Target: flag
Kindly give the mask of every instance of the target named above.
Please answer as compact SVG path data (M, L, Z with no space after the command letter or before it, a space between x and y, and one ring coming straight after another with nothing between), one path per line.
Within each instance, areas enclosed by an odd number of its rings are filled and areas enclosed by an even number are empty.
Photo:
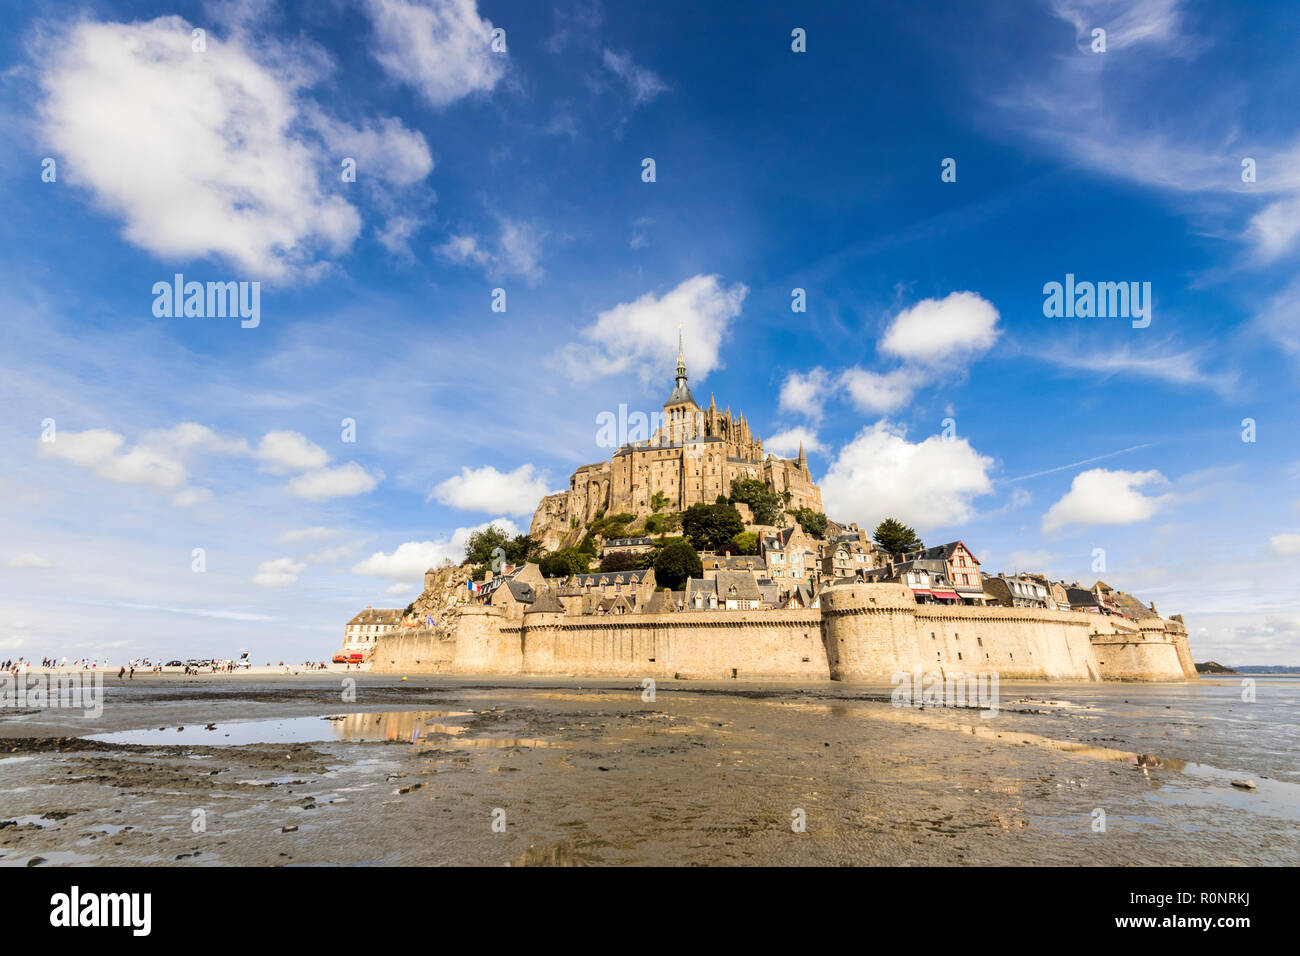
M467 581L467 590L473 593L479 593L479 587L477 583L471 579Z
M436 625L431 615L426 616L427 623L429 627L435 627Z

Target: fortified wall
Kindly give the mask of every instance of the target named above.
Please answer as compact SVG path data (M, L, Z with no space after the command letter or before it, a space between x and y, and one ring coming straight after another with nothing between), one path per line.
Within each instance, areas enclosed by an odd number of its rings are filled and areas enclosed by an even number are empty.
M917 605L909 588L898 584L855 584L830 587L821 592L821 610L683 611L659 614L570 615L551 611L530 611L517 618L491 606L464 608L452 628L412 630L382 635L371 658L374 672L516 675L549 675L762 680L890 680L896 673L920 670L948 675L995 672L1004 679L1174 681L1197 679L1184 626L1178 621L1152 620L1139 623L1105 615L1023 608Z

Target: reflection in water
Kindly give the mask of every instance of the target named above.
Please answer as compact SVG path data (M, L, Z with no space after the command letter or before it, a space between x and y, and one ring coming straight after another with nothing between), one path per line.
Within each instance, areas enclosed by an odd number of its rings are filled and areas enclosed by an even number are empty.
M461 733L465 728L438 721L472 716L472 712L429 710L347 714L233 722L229 723L123 731L91 735L87 739L122 744L203 746L234 746L264 743L297 743L347 741L417 741L429 733L445 735Z

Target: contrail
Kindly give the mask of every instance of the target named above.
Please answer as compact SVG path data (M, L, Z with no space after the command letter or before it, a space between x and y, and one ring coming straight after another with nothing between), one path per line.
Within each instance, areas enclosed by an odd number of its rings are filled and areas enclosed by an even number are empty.
M1117 456L1125 453L1150 447L1152 443L1146 443L1135 446L1057 467L1013 478L1002 479L994 483L1002 483L1026 480L1066 470Z

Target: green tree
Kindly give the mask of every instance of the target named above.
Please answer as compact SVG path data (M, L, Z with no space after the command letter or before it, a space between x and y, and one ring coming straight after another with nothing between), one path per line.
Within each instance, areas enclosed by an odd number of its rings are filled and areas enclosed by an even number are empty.
M540 569L542 574L547 577L567 577L572 574L578 574L587 573L589 569L589 556L575 548L567 548L544 556L540 562Z
M824 537L828 524L828 517L823 513L806 507L795 509L792 513L804 531L818 538Z
M636 570L638 566L638 557L635 552L623 550L621 551L610 551L605 553L600 562L600 572L615 572Z
M759 536L757 532L752 532L746 531L734 536L732 540L736 553L740 555L755 555L759 554Z
M576 549L588 555L594 556L597 553L597 549L594 537L592 533L588 532L583 538Z
M528 534L521 534L512 539L505 547L506 557L509 562L515 564L524 562L535 556L539 546Z
M683 514L682 526L686 537L697 550L719 550L744 530L744 523L738 511L730 505L725 503L710 505L696 503Z
M654 512L659 512L663 510L668 506L669 502L664 492L658 491L652 497L650 502Z
M888 518L881 521L877 526L873 534L875 542L892 554L894 553L915 551L923 549L924 545L914 529L892 518Z
M657 550L655 556L654 567L657 583L665 588L678 589L691 577L701 577L703 572L702 563L696 550L686 541L677 540Z
M510 541L507 533L493 525L473 533L468 538L465 550L465 562L475 565L490 565L494 557L494 553L498 548L505 552Z
M768 490L764 481L748 478L742 478L732 482L730 502L742 502L749 506L757 524L764 525L777 525L780 521L783 508L782 496Z
M677 512L663 514L656 514L648 516L645 521L645 530L647 534L662 533L674 530L680 526L682 518L681 513Z

